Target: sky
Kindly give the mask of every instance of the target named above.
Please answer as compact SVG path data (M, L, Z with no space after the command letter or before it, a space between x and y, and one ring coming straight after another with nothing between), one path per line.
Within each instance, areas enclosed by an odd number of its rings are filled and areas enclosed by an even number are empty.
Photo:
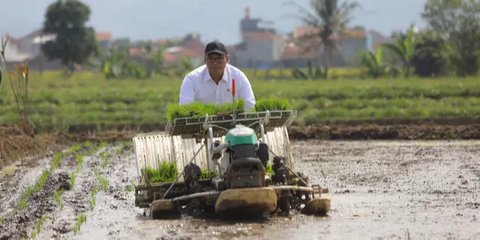
M228 44L235 44L240 42L239 21L243 18L245 7L250 7L251 17L273 22L268 27L276 29L278 33L288 33L296 26L301 25L300 21L290 15L298 13L298 8L285 3L292 2L304 7L309 7L309 0L166 0L81 0L91 8L90 20L86 23L97 31L111 32L114 38L122 38L127 37L133 40L151 40L183 37L189 33L199 33L203 41L220 40ZM421 28L425 25L420 15L427 0L356 0L363 7L354 13L354 18L349 26L362 26L370 30L375 30L389 36L394 31L405 31L411 23ZM46 8L56 0L0 0L0 35L7 33L15 37L20 37L42 27Z

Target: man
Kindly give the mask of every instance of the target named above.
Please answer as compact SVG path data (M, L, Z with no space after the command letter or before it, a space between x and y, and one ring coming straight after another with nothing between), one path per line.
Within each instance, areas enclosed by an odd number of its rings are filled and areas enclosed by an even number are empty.
M255 98L249 80L243 72L237 68L229 64L229 57L226 48L222 42L214 41L207 44L205 51L205 55L204 60L205 64L186 75L181 85L180 98L179 103L182 105L198 101L198 102L218 104L227 103L232 103L234 100L243 99L245 103L245 110L248 111L255 106ZM235 96L231 95L234 91Z

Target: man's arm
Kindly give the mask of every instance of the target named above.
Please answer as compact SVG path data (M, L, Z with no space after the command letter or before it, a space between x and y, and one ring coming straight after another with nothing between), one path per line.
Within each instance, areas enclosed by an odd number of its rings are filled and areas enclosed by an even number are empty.
M180 93L179 100L179 104L181 105L188 104L194 102L195 94L193 78L192 78L189 73L184 79L182 83Z

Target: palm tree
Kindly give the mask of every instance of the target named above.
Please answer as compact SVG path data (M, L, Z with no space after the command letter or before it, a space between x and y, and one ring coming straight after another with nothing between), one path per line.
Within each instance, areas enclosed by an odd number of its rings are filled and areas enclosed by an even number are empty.
M302 42L307 44L304 50L309 51L318 47L318 43L323 44L325 60L325 69L328 77L328 70L331 64L331 60L334 52L339 48L339 42L334 37L335 35L339 35L345 30L347 25L352 19L352 15L354 10L361 6L356 2L332 0L311 0L310 2L313 12L310 11L296 4L300 11L299 15L295 16L298 18L305 24L312 27L317 30L315 33L305 35L301 37Z
M412 69L411 71L412 60L414 56L416 44L416 36L415 29L413 25L411 25L406 35L397 37L396 41L393 43L388 43L382 44L396 54L400 59L403 65L403 71L405 77L409 77L411 75Z

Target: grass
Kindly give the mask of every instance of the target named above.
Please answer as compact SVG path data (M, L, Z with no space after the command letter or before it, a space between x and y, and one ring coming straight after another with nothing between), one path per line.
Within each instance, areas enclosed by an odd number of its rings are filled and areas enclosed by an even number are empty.
M405 118L409 119L450 118L478 118L480 114L480 78L468 78L448 77L435 79L431 78L389 79L348 79L340 78L333 80L320 79L316 80L266 80L252 73L248 73L256 99L284 98L289 100L293 109L298 110L297 123L313 123L342 120L367 120ZM168 106L178 102L181 79L170 79L163 77L141 80L136 79L106 80L101 74L93 72L80 72L67 79L60 72L47 72L42 75L32 72L30 77L32 118L38 131L67 131L69 126L88 126L96 130L113 129L119 126L138 126L153 125L166 122ZM15 113L15 102L8 86L4 86L0 91L0 123L15 123L19 120Z
M148 168L144 169L147 177L149 181L153 183L162 182L171 182L175 181L178 175L178 172L177 167L175 163L170 163L165 161L161 161L159 167L157 168Z
M79 233L80 232L80 228L82 224L86 222L87 218L86 219L86 215L82 214L78 216L77 217L74 224L73 229L75 235Z

